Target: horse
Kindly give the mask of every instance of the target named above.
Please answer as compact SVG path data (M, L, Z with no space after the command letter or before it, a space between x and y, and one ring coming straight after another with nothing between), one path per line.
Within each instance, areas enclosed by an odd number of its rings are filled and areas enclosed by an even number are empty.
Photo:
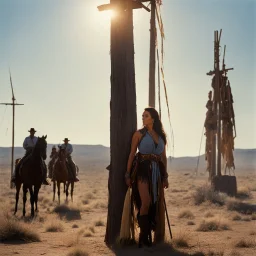
M23 217L25 217L26 211L26 207L27 193L28 189L30 193L31 213L31 217L34 217L35 211L38 211L37 201L38 203L38 195L43 179L43 170L44 166L42 166L42 159L45 160L46 156L47 143L46 140L47 136L38 137L37 142L31 154L24 162L19 170L17 170L16 178L15 182L16 190L16 198L15 213L17 212L17 208L19 197L19 191L23 182ZM35 209L33 208L35 204Z
M56 182L57 182L57 186L58 192L57 190L58 197L58 201L60 205L60 184L63 183L64 185L64 192L65 194L65 189L66 183L68 180L68 169L66 163L66 156L65 149L59 147L58 158L56 162L53 167L53 201L55 201L56 186Z
M69 179L66 185L66 202L68 202L69 191L69 187L71 184L71 202L73 202L73 198L74 184L74 179L72 178L73 179ZM76 173L78 174L79 173L79 169L77 165L75 165L76 169ZM70 165L69 168L71 168Z
M16 200L15 207L14 216L17 212L19 198L19 194L21 186L22 183L17 183L16 185L15 183L16 191ZM22 158L17 158L15 161L15 169L17 165L21 159Z

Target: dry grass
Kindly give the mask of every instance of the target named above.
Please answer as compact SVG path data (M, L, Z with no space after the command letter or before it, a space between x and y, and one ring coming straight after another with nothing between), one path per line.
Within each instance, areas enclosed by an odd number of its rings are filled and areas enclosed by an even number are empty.
M251 214L255 212L255 206L247 203L242 202L239 200L233 198L231 198L226 201L227 209L231 211L236 211L245 214Z
M252 220L256 220L256 212L254 212L251 217Z
M212 231L216 231L229 230L230 228L228 222L220 219L218 218L210 218L206 220L203 220L197 229L197 231L201 231L205 232Z
M52 203L50 199L48 198L44 198L42 202L44 205L50 205L48 204Z
M242 219L241 215L237 214L234 214L232 218L233 221L238 221L242 220Z
M189 248L189 239L188 235L184 233L181 233L177 235L173 238L172 243L175 247L180 248Z
M89 206L87 205L82 208L83 212L91 212L92 210L93 209Z
M97 198L95 196L95 195L92 194L92 193L88 193L85 195L85 199L89 200Z
M78 207L72 206L70 207L64 204L56 206L53 210L53 212L57 213L61 218L66 218L66 220L77 220L81 219L80 208Z
M76 224L74 224L73 223L72 228L78 228L80 227Z
M88 231L84 233L84 237L92 237L93 236L91 232Z
M235 247L240 248L252 248L256 247L256 243L255 239L251 239L247 238L247 240L244 238L242 238L242 239L238 241L235 243Z
M51 217L51 218L47 220L45 228L46 233L47 232L62 232L64 231L64 227L62 223L58 217L54 216Z
M93 206L93 208L100 209L107 209L108 206L107 203L101 202L96 202Z
M222 251L214 251L210 250L207 254L207 256L224 256L224 251L220 250Z
M85 205L88 205L89 204L89 200L88 199L84 199L83 201L82 199L82 203Z
M95 222L95 226L105 226L104 222L101 220L99 220Z
M89 227L89 230L93 233L95 233L95 231L94 227Z
M191 221L189 221L188 220L187 225L195 225L195 222Z
M16 220L10 216L5 212L2 212L1 216L0 217L0 241L6 242L7 241L17 241L30 242L37 242L41 241L39 235L35 232L33 226L32 228L32 224L22 223Z
M232 250L228 256L242 256L238 251Z
M256 235L256 231L252 230L252 231L248 234L252 236Z
M252 197L251 190L250 188L246 187L239 187L237 191L237 193L236 197L239 198L243 199L250 198Z
M249 217L245 217L241 219L243 220L242 221L250 222L251 220L251 218Z
M208 211L209 212L206 212L204 216L205 218L209 218L214 217L214 214L212 212Z
M188 190L178 189L172 189L171 192L174 193L187 192L188 192Z
M84 230L82 229L80 230L66 241L67 246L69 247L76 246L80 244L80 240L84 232Z
M66 255L68 256L88 256L89 254L83 249L79 248L75 248Z
M197 188L194 194L193 195L194 201L196 205L199 205L203 203L208 201L214 204L221 205L221 206L225 204L225 201L227 197L225 194L214 191L209 185L204 185L202 186Z
M196 217L194 215L190 210L186 209L182 211L181 211L178 216L178 218L195 219L194 218Z

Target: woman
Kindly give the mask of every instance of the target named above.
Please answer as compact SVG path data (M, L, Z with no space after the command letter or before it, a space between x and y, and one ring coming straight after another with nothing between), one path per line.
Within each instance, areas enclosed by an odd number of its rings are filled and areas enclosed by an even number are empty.
M139 248L143 245L151 246L152 242L151 233L152 229L155 233L155 242L164 240L164 193L163 188L168 188L167 160L166 155L166 136L160 119L158 113L155 109L150 107L151 108L145 108L142 118L144 128L134 133L132 140L130 153L127 166L127 171L125 175L126 183L129 187L132 187L132 201L137 211L137 218L140 229L139 242ZM136 155L137 147L139 151Z

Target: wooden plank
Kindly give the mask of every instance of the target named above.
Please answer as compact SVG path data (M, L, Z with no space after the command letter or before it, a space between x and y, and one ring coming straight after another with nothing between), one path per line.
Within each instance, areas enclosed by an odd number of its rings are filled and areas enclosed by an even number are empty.
M120 7L120 5L110 4L104 4L96 7L99 9L97 10L102 11L106 11L116 9L114 8ZM140 9L142 8L148 11L149 13L150 11L150 9L140 2L134 1L132 4L132 9ZM125 7L125 3L123 6Z

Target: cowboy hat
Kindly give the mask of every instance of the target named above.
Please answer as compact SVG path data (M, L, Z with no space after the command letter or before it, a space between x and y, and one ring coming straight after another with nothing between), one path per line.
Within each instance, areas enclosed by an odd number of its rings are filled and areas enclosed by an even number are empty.
M64 141L71 141L67 138L64 138L63 142Z
M31 129L27 132L35 132L37 131L33 128L29 128Z

